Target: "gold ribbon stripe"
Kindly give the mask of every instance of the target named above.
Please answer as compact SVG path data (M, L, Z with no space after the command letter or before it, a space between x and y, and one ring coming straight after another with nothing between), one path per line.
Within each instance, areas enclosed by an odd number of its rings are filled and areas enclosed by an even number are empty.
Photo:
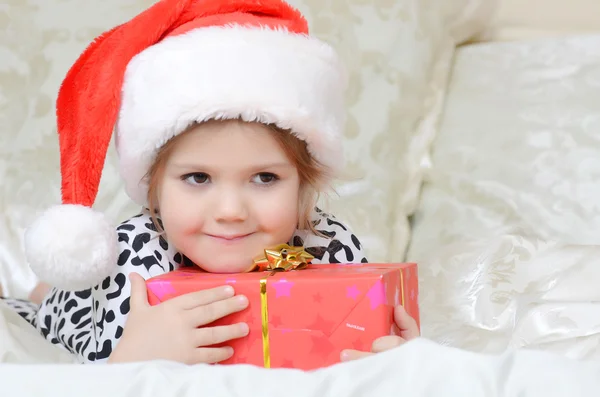
M270 368L271 364L269 330L269 324L267 286L267 279L276 272L305 269L314 257L302 249L302 247L294 247L286 244L282 244L270 249L266 249L264 257L255 259L252 270L265 271L269 271L269 274L260 279L261 318L264 368Z
M269 337L268 316L267 277L260 279L260 287L261 309L262 335L263 354L264 368L270 368L270 342Z

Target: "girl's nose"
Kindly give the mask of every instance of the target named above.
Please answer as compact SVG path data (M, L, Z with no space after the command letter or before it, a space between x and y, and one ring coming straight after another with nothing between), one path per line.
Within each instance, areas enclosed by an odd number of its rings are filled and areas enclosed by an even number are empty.
M240 222L246 220L248 216L248 208L246 200L242 192L236 189L219 189L219 194L215 197L214 214L215 220L222 222Z

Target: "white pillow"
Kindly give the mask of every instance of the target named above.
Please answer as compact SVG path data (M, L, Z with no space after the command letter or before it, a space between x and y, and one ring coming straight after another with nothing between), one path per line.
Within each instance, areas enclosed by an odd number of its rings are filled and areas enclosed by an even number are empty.
M600 298L598 286L600 279L600 150L598 106L600 99L600 34L590 36L517 42L487 43L462 47L457 52L444 115L432 153L432 164L415 219L408 259L419 262L422 323L425 335L452 345L480 351L497 352L509 346L550 350L578 358L600 358Z

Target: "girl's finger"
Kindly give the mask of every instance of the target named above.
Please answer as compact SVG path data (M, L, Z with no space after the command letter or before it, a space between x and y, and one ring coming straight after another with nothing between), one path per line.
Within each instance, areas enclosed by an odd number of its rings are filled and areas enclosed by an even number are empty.
M372 345L372 353L379 353L398 347L406 342L402 337L396 336L390 335L392 336L387 336L381 337L375 340Z
M130 307L132 311L134 311L140 308L149 306L146 285L145 281L142 276L136 273L130 273L129 278L131 284Z
M367 357L373 355L373 353L354 350L348 349L350 350L345 350L341 352L340 356L340 360L343 362L351 361Z
M194 334L195 346L200 347L211 346L247 336L249 332L248 324L244 323L235 324L224 326L208 327L196 329Z
M396 324L400 330L400 335L404 340L409 341L416 338L420 337L420 331L418 326L416 320L409 315L406 311L403 306L400 305L395 307L394 314L394 318Z
M199 327L207 325L217 320L226 316L243 310L248 307L248 300L243 294L226 299L217 301L189 310L189 317L193 327Z
M215 364L226 360L232 357L234 352L232 347L227 346L222 347L212 348L199 348L195 349L190 358L189 364L197 364L204 363Z
M235 293L232 286L227 285L209 289L197 291L185 294L166 302L175 305L185 310L192 309L206 305L232 297Z

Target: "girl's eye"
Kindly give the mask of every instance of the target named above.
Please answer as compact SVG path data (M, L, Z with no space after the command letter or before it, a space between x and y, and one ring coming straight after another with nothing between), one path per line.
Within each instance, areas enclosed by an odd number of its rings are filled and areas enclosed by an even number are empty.
M269 173L258 173L254 178L254 182L258 184L262 184L264 185L271 184L276 181L278 180L278 178L275 174Z
M205 173L191 173L193 174L188 174L183 176L182 179L186 182L192 185L199 185L207 183L209 180L209 175Z

